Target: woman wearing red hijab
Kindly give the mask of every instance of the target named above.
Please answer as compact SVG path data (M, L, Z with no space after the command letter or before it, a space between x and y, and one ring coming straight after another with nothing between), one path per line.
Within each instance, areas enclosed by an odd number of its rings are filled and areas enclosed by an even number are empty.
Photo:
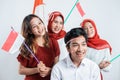
M109 71L111 66L110 63L111 51L112 49L108 42L106 40L100 39L100 38L97 32L96 26L94 21L90 19L84 19L82 23L81 24L82 27L86 32L88 36L88 43L87 41L88 48L88 52L86 57L92 60L98 64L101 70L101 72L108 72ZM103 80L103 78L101 74L102 80Z
M66 55L67 52L65 48L65 46L64 39L63 39L66 33L66 31L64 29L64 17L61 12L57 11L55 11L51 13L49 17L47 29L48 29L48 33L50 37L56 39L58 41L60 49L60 55L59 60L64 59L67 54Z

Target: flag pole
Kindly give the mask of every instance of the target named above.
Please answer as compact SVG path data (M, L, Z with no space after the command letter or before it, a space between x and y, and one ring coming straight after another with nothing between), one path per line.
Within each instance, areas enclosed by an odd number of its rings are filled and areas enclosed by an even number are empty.
M76 0L76 1L69 13L66 18L64 22L65 24L66 22L67 21L69 17L76 5L79 0Z
M45 16L44 13L45 15L44 8L44 3L43 6L43 14L44 24L45 22Z
M120 57L120 54L118 54L118 55L111 59L110 62L112 62L119 57Z
M32 51L26 44L24 41L23 43L27 49L32 55L39 64L39 61Z

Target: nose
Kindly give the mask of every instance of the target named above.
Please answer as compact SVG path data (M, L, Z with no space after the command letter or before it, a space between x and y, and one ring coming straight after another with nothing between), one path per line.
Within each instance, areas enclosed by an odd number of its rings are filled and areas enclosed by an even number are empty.
M80 45L79 45L77 50L80 52L84 51L83 50L83 47Z
M62 25L61 24L59 21L57 24L57 27Z
M41 29L41 26L39 25L38 24L37 29Z

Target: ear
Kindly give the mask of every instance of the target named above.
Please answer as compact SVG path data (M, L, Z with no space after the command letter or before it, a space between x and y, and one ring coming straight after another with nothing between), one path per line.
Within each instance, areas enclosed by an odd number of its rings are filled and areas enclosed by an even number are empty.
M69 50L70 50L68 46L66 46L67 51L69 52Z

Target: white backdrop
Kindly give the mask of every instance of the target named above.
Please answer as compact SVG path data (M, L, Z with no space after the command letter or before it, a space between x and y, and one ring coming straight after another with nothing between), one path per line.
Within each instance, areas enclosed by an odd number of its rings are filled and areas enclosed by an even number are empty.
M97 27L100 37L107 40L110 44L112 46L113 52L112 58L119 54L120 54L120 35L119 37L120 31L119 33L120 25L119 27L120 19L120 8L120 0L79 0L83 9L86 14L83 18L82 18L76 8L77 7L75 7L67 21L66 20L65 27L66 31L74 27L78 27L80 23L83 19L84 18L89 18L93 19L96 23ZM16 31L19 32L20 32L21 26L22 21L24 17L32 12L34 0L0 0L0 80L22 80L23 78L23 76L18 74L18 63L16 57L19 54L17 53L12 55L2 50L1 51L1 46L2 46L7 36L11 29L11 26L13 26ZM74 4L76 0L43 0L45 4L44 9L45 7L45 14L49 14L51 12L55 10L57 10L63 13L64 17L66 18L66 17L70 11ZM106 74L104 74L105 76L105 80L120 80L120 75L119 77L120 71L120 58L119 58L112 62L112 68L110 72ZM48 15L44 16L47 17ZM45 24L47 24L46 22ZM47 22L47 19L46 20Z

